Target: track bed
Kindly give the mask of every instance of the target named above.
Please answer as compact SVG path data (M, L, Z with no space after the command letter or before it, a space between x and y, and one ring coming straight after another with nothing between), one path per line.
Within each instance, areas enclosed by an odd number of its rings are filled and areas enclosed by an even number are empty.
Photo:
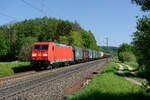
M49 71L43 72L40 74L35 75L31 75L28 77L27 77L20 79L13 80L2 84L0 84L0 99L13 100L58 100L62 99L64 92L64 91L73 86L78 82L82 80L88 76L95 71L96 71L101 67L103 67L107 60L108 59L101 59L95 61L74 65L68 67L53 71Z

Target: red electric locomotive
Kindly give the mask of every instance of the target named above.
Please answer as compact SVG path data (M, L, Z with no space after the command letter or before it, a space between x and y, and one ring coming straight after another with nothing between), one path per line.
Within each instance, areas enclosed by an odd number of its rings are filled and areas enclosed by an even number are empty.
M74 57L73 50L72 46L68 46L63 44L59 44L52 42L35 42L33 46L32 45L32 49L31 62L32 66L43 65L47 65L45 66L49 65L60 64L66 63L70 63L74 61Z

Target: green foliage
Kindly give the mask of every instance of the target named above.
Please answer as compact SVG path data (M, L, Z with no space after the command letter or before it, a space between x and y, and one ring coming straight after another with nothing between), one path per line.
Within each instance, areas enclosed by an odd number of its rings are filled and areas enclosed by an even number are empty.
M70 37L71 40L72 38L72 45L77 46L83 48L84 47L83 44L83 40L81 34L82 33L75 32L71 32Z
M21 46L19 47L21 47L19 51L20 51L18 57L19 60L22 61L29 61L30 59L31 52L33 43L37 41L37 39L32 37L26 37L25 39L24 37L24 41L23 39L20 44Z
M142 7L140 8L144 11L149 11L150 9L150 0L132 0L132 2L137 4L138 5Z
M72 22L72 31L81 33L82 29L77 21L76 20L73 24Z
M71 22L65 21L60 21L57 26L57 28L56 33L61 36L68 36L71 31L72 27L70 23Z
M8 42L2 34L0 34L0 57L7 54L9 51L10 47Z
M128 62L135 62L136 60L136 58L134 54L130 52L120 52L119 55L119 60L123 62L127 61Z
M135 70L138 69L138 65L139 66L137 62L125 62L125 64L126 64L133 67Z
M128 61L136 61L136 57L134 55L132 50L132 46L126 43L123 43L123 45L122 43L118 49L118 59L123 62Z
M150 63L150 59L149 61L150 55L150 18L145 16L144 17L138 20L137 25L137 30L133 35L133 40L132 42L133 46L135 55L136 53L138 63L140 67L145 66L147 71L150 71L150 65L149 67Z
M85 33L82 33L82 38L84 42L83 41L83 46L87 48L90 48L92 44L89 34Z
M66 20L57 19L53 18L43 17L44 18L39 18L26 20L18 22L16 22L6 25L0 26L0 34L3 34L0 36L2 43L1 41L1 46L3 46L1 50L0 55L4 57L3 59L8 60L6 61L19 60L29 60L30 49L32 44L34 41L45 42L52 41L50 42L62 43L70 45L80 46L79 47L92 49L100 51L101 49L101 47L96 44L96 40L91 31L87 31L81 28L79 24L75 21L76 22L70 22ZM10 56L9 57L9 58L6 57Z
M126 43L122 43L118 49L118 53L123 52L131 52L132 51L132 47L128 44Z
M95 38L91 31L87 32L86 31L82 31L81 35L82 35L83 42L83 46L86 48L93 49L99 51L103 50L100 48L102 47L97 46Z

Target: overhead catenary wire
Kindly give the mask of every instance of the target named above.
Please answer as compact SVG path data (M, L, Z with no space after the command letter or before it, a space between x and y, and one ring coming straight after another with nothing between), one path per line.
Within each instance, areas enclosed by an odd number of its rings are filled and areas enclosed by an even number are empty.
M44 11L44 8L49 10L49 11L47 12L48 14L52 14L53 13L55 16L60 16L56 12L54 12L54 10L53 10L43 2L45 2L45 0L39 0L40 1L39 3L40 3L42 8L41 9ZM49 13L50 10L50 13ZM41 3L40 2L41 2Z
M41 13L45 15L47 15L46 12L45 12L41 9L35 6L28 2L24 0L21 0L23 3L27 5Z
M40 0L41 4L40 2L41 6L41 10L44 11L44 6L45 8L44 1L45 0Z
M0 15L3 16L16 20L17 20L17 18L6 14L1 12L0 11Z

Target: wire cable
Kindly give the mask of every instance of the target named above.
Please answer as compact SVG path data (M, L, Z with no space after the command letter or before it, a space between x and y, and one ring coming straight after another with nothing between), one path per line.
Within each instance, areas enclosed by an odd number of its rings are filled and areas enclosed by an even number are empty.
M11 18L12 19L18 20L17 19L17 18L6 14L1 12L0 11L0 15Z
M27 2L28 1L22 0L21 0L23 3L27 5L41 13L45 15L47 15L46 12L45 12L41 9L33 5L32 4Z
M53 14L52 13L56 16L60 16L55 12L48 6L46 6L45 2L44 4L45 0L39 0L41 3L40 2L41 6L42 8L43 6L42 10L44 11L44 8L49 10L47 13L49 14ZM50 11L51 13L48 12Z

